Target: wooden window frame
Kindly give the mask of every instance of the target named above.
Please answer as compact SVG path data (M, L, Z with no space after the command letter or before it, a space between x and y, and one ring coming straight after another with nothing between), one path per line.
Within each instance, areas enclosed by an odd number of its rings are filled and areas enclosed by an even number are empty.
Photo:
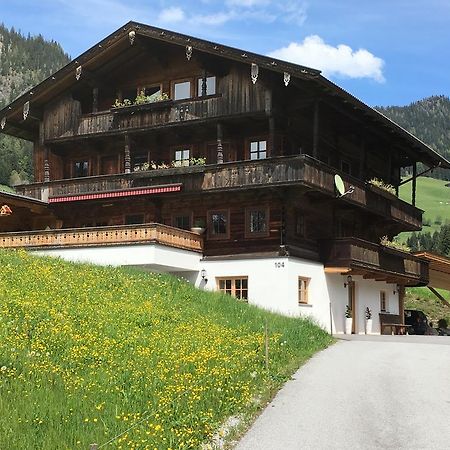
M75 158L70 160L70 174L71 178L84 178L92 176L92 170L93 168L92 159L88 157L85 158L81 157L79 158ZM81 162L87 162L88 165L87 169L87 173L88 172L86 176L78 177L76 176L75 172L75 164Z
M246 139L246 153L245 153L248 160L254 161L258 161L266 159L268 159L272 153L269 145L270 143L269 136L267 135L261 135L263 136L259 136L251 137ZM266 143L266 157L264 158L251 159L251 143L256 142L257 142L259 147L259 142L263 141L267 142ZM259 150L258 153L259 155Z
M171 149L172 160L174 164L174 167L188 167L190 164L190 159L194 158L193 157L193 146L191 145L182 145L172 146ZM176 161L176 152L179 151L186 151L184 150L189 150L189 160L188 158L189 164L187 165L182 165L180 164L179 166L175 165ZM186 161L182 159L182 160L179 161Z
M171 83L171 99L175 101L186 101L193 98L194 97L195 89L195 85L194 87L195 82L193 78L181 78L183 79L172 80ZM175 99L175 85L178 84L184 83L189 81L190 85L190 97L179 99Z
M261 206L249 207L245 207L245 237L250 239L255 238L268 237L270 234L270 207L267 205L259 205ZM250 227L251 223L250 214L254 211L264 211L266 215L266 230L263 232L251 232Z
M207 95L203 96L201 90L201 86L199 86L199 81L201 81L201 83L204 77L205 76L198 76L195 78L196 86L195 85L196 93L198 98L203 98L216 95L217 93L217 76L208 74L206 77L207 78L215 78L215 89L213 94L205 94Z
M380 312L384 312L388 313L389 311L389 302L387 294L387 291L383 290L380 290ZM383 302L384 304L384 310L383 307Z
M305 239L307 238L307 234L306 230L307 228L305 215L305 211L296 208L295 213L294 232L295 236L299 238Z
M171 226L176 228L175 219L177 217L182 217L180 216L189 217L189 219L190 225L188 230L193 227L193 211L181 210L183 211L176 212L171 214Z
M301 305L305 305L309 304L309 286L311 278L306 277L302 276L300 276L299 275L297 284L298 298L298 304ZM302 282L306 283L305 284L305 289L302 289Z
M207 211L207 236L209 240L230 240L230 209L224 208L222 209L215 209ZM212 233L213 228L212 223L212 215L216 213L225 213L226 217L226 233L218 235Z
M144 92L145 92L145 89L149 88L158 87L162 95L163 93L163 83L155 83L153 84L147 84L140 86L138 86L137 91L137 93L138 95Z
M248 276L222 276L220 277L216 277L216 289L217 291L227 295L231 295L233 297L239 300L246 302L248 302L249 282ZM247 298L245 298L239 297L241 298L236 297L236 281L239 280L246 280L247 282L247 289L242 289L241 287L240 291L246 290L247 292ZM224 290L220 289L220 281L227 281L227 280L231 281L231 293L229 294Z

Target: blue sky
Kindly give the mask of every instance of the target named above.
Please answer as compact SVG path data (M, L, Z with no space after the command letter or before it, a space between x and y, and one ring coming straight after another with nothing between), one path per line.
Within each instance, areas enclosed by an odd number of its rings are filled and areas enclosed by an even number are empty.
M374 1L354 0L183 0L0 0L0 21L9 27L13 26L24 33L41 34L46 38L58 41L71 56L75 57L128 21L135 20L263 54L269 54L322 70L326 76L370 105L403 105L427 96L441 94L450 95L450 26L450 0L378 0Z

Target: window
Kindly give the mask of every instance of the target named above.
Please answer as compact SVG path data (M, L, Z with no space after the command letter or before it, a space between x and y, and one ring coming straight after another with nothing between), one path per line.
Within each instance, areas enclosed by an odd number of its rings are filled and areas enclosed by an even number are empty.
M246 237L253 237L268 236L269 234L268 220L269 216L269 212L268 208L247 208L246 213Z
M125 223L126 225L139 224L143 224L144 222L144 215L142 214L136 214L132 215L126 215L125 218Z
M250 142L250 159L252 160L261 159L265 159L267 156L267 143L266 139L261 141L254 141Z
M248 300L248 277L234 277L232 278L217 278L217 286L218 290L224 293L235 297L242 300Z
M160 84L155 86L145 87L140 90L141 94L146 95L144 96L149 97L149 101L156 101L160 99L162 94L161 88Z
M346 174L351 175L352 171L352 167L351 163L347 160L342 160L341 163L341 168L342 172Z
M149 161L148 160L148 155L147 153L145 153L140 154L132 155L132 170L135 171L141 170L145 169Z
M205 78L207 79L201 78L198 79L198 84L197 88L198 96L210 95L214 95L216 92L216 77L214 76L210 76ZM205 80L206 82L206 91L204 91L203 81Z
M175 167L189 166L190 164L190 149L178 149L180 150L175 150L175 154L174 163Z
M208 237L211 239L225 239L229 238L229 214L228 210L221 210L217 211L208 211Z
M182 82L178 82L174 83L174 100L178 100L190 98L191 96L191 82L189 81L184 81Z
M301 304L308 304L308 288L310 279L309 278L299 277L298 280L298 303Z
M295 233L298 237L305 238L306 236L306 223L304 215L301 211L298 211L296 215L295 229Z
M89 165L88 161L75 161L74 164L74 172L73 176L76 178L81 177L85 177L89 176Z
M177 228L188 230L191 228L191 215L189 214L185 214L181 215L177 215L172 217L172 226L176 227Z
M137 96L137 88L130 88L128 89L123 89L122 92L122 101L124 101L126 99L131 100L129 101L134 102Z
M383 312L387 312L388 310L388 302L387 298L386 293L385 291L380 291L380 311Z

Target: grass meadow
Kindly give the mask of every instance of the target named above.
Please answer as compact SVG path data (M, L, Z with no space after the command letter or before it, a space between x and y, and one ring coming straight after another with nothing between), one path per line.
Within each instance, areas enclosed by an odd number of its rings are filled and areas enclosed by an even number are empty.
M208 448L211 438L228 417L237 415L252 416L301 363L332 342L330 336L309 321L284 317L266 312L221 294L204 292L172 277L123 269L71 264L54 259L33 257L23 251L0 251L0 449L88 449L92 442L104 449L169 449ZM267 321L269 333L269 370L265 368L264 325Z

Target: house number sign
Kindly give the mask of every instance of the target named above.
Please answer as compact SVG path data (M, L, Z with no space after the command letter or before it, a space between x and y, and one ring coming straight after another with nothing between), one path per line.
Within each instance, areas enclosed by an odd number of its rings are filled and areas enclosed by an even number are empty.
M284 268L285 266L285 262L275 262L274 264L276 269Z

